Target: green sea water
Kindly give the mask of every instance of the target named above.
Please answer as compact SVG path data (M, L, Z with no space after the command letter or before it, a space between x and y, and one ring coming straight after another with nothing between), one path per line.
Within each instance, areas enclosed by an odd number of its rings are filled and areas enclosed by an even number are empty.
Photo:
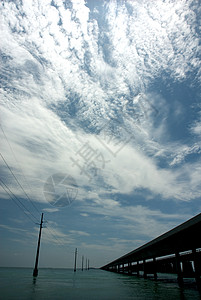
M67 299L71 300L78 299L92 299L96 300L101 299L122 299L180 299L201 299L199 292L197 291L193 280L188 280L183 288L179 287L176 281L176 277L172 275L160 276L158 282L151 279L145 279L134 276L130 276L108 272L97 269L83 270L85 271L78 270L74 273L72 269L39 269L38 277L34 280L32 276L32 269L26 268L0 268L0 299L4 300L9 299L31 299L35 300L46 299L50 299L54 300L59 299Z

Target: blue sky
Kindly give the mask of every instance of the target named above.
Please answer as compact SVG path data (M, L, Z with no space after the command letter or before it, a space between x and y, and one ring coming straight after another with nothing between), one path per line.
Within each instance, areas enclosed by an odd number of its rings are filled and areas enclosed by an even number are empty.
M0 266L33 266L35 257L36 245L41 211L46 222L43 230L40 263L40 267L73 267L74 248L78 247L78 266L82 255L90 259L90 264L98 267L136 248L199 213L201 209L201 140L201 71L200 52L201 7L199 1L86 1L78 0L68 1L54 0L36 1L4 1L0 2L1 18L0 36L1 44L1 129L1 206L0 215L1 253ZM67 191L74 194L72 203L63 205L55 203L56 195L63 195L68 198ZM61 187L62 175L68 184ZM55 191L51 192L51 179L54 183Z

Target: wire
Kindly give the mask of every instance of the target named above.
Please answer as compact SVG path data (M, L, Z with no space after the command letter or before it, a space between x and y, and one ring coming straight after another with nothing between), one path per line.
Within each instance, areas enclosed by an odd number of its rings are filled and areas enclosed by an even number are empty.
M49 232L54 238L58 243L56 244L59 246L60 246L66 250L66 246L59 237L59 240L56 235L57 235L56 231L53 229L49 227L46 227L46 228ZM46 222L48 223L48 220L43 221Z
M29 209L26 208L26 207L20 200L10 189L0 178L0 184L4 190L9 196L17 206L21 209L28 219L32 221L35 225L37 223L32 219L34 218L38 223L38 220ZM49 232L54 238L58 243L56 244L59 246L65 249L66 251L66 247L62 241L58 239L54 233L53 234L53 229L46 227L46 228ZM18 204L20 203L23 207L23 208ZM26 212L27 210L29 213L28 215ZM25 208L25 212L24 210Z
M64 245L56 236L50 228L46 227L46 228L55 239L59 244L57 245L64 246Z
M30 201L35 210L40 214L40 212L33 202L32 201L26 192L17 178L10 167L6 161L6 160L2 154L0 153L1 156L4 162L9 170L24 193L29 201ZM19 162L16 157L9 141L1 124L0 122L0 126L6 140L14 157L23 176L30 190L32 191L32 190L24 174ZM32 217L38 221L36 217L33 215L31 211L26 208L26 207L8 187L1 179L0 180L6 187L10 192L21 204L28 212L29 210L30 215L32 215ZM65 247L64 243L61 242L61 240L59 240L53 232L53 229L47 228L47 229L57 242L58 242L57 245L64 247ZM11 196L5 189L1 183L1 185L3 188L20 209L22 209L21 207ZM28 218L30 216L26 214L24 210L23 211ZM32 219L30 220L35 223Z
M1 153L0 154L0 155L2 158L7 167L8 168L15 179L15 180L21 188L24 193L25 194L27 198L32 204L33 206L33 204L30 198L20 183L10 167Z
M66 250L66 246L62 241L62 240L57 238L55 234L53 233L53 229L51 229L47 227L46 228L58 243L56 244L59 246L60 246Z
M14 202L23 212L35 225L35 222L32 218L36 219L38 221L36 217L34 216L30 210L26 208L26 207L19 199L9 188L0 178L0 184L4 190ZM18 203L18 202L24 207L22 208ZM26 213L27 210L30 213L28 214ZM23 210L23 209L24 208L26 211ZM7 190L5 188L6 186Z
M26 179L26 178L22 169L18 160L17 159L9 141L3 128L1 123L0 122L0 126L6 140L15 159L18 165L19 169L20 169L23 176L31 192L33 192L29 183ZM36 211L40 214L41 214L41 213L36 206L31 200L28 196L28 198L29 200Z

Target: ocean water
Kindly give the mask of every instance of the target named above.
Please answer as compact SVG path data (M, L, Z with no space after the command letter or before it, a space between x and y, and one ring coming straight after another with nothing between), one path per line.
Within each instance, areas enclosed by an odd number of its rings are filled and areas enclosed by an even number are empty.
M196 287L192 280L188 280L183 288L179 288L174 275L166 275L166 278L160 276L158 281L120 274L108 272L97 269L83 270L85 271L78 270L74 273L72 269L39 269L39 274L35 281L32 276L32 269L28 268L0 268L0 299L4 300L9 299L31 299L35 300L46 299L50 299L54 300L59 299L69 299L67 300L82 299L109 299L120 300L129 299L182 299L201 299L199 292L196 289Z

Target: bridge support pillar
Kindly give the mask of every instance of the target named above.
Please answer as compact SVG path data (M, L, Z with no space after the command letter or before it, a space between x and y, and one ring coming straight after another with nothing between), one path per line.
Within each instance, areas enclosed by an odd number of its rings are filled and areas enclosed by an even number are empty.
M137 261L137 275L139 278L139 261Z
M128 274L131 275L132 273L131 266L131 262L128 262Z
M200 271L200 264L198 260L198 256L196 250L197 249L193 249L192 251L194 264L195 274L195 278L198 289L201 290L201 283L200 274L201 276Z
M122 273L124 273L124 262L122 265Z
M144 258L143 263L143 269L144 273L143 276L145 280L147 278L146 265L146 261Z
M153 268L154 280L157 280L157 265L155 257L153 259Z
M180 257L179 252L176 252L176 267L178 278L177 276L179 286L182 286L183 284L183 279L181 267L180 262Z

